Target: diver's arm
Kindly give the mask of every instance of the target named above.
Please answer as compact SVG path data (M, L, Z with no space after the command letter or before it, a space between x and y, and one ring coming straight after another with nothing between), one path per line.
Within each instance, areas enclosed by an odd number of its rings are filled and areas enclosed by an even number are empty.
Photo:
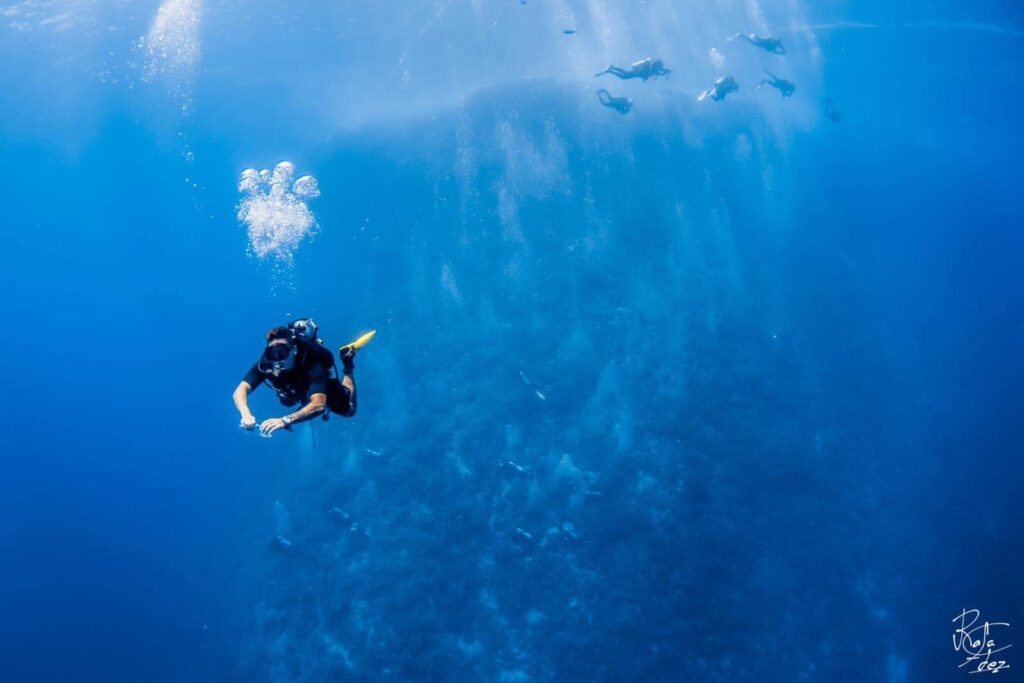
M289 415L293 424L313 418L323 413L326 408L326 394L322 393L315 393L310 396L310 401L299 410Z
M279 429L288 429L290 425L311 419L323 413L326 408L326 393L315 393L310 396L310 401L299 410L284 417L290 418L287 424L284 418L272 418L264 421L260 426L260 433L266 436L270 435Z
M255 425L255 418L249 408L247 401L247 397L252 388L250 384L243 380L239 384L234 391L232 396L234 404L241 416L241 425L243 428L250 429Z

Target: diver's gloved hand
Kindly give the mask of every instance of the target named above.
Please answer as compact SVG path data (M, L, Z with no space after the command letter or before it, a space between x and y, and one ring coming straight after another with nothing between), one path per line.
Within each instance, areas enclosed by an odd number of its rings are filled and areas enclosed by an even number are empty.
M241 417L240 428L245 430L250 431L256 426L256 420L255 416L251 415Z

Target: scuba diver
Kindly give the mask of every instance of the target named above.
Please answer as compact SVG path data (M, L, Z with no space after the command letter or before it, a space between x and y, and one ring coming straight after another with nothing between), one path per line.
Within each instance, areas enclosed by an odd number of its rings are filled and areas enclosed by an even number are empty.
M280 418L270 418L259 424L259 431L262 436L269 436L279 429L290 430L292 425L322 415L326 419L325 411L329 410L344 417L353 417L357 411L356 388L353 375L355 353L373 338L375 330L338 349L342 365L342 378L338 379L333 356L317 336L317 327L314 321L300 318L284 326L272 328L266 335L267 344L259 360L253 365L233 392L233 402L241 416L240 428L253 430L257 424L248 404L248 394L265 381L269 382L276 392L281 403L288 408L302 404L299 409Z
M632 101L627 97L614 97L605 89L599 89L597 93L598 98L602 105L615 110L622 114L628 113L632 106Z
M728 43L740 37L751 44L767 51L779 55L785 55L785 50L780 40L770 35L762 36L755 35L754 33L738 33L726 39Z
M826 98L822 101L825 116L835 123L839 123L842 119L842 115L835 106L834 101L830 98Z
M652 77L666 76L671 73L671 70L665 68L661 59L646 58L633 63L628 70L611 65L605 70L595 74L596 77L609 73L621 79L626 80L636 78L640 78L645 81Z
M765 69L765 73L771 78L761 80L755 89L758 90L764 85L768 85L779 90L781 94L784 98L792 96L796 88L795 84L780 78Z
M724 100L729 93L737 91L739 87L733 77L727 75L716 80L714 86L702 92L698 97L698 101L703 101L709 97L717 102Z

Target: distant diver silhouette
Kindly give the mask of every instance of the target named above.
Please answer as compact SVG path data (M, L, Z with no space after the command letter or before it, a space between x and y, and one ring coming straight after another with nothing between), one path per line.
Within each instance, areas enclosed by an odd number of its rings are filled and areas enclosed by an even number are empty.
M633 63L628 70L611 65L606 69L595 74L595 77L605 74L611 74L621 79L626 80L635 78L639 78L645 81L652 77L656 79L661 76L668 76L672 71L665 68L661 59L647 58Z
M621 114L625 114L629 112L632 106L632 101L628 98L623 96L619 97L612 96L606 89L599 89L597 93L598 98L602 105L608 108L616 110Z
M832 99L830 98L826 98L822 101L825 116L835 123L839 123L842 119L842 115L836 108Z
M728 94L736 91L740 88L732 76L727 75L717 79L712 87L702 92L698 97L698 101L703 101L709 98L717 102L724 100Z
M766 70L764 71L770 77L759 82L755 89L758 90L764 85L768 85L777 89L784 98L791 97L796 88L795 84L780 78Z
M737 33L727 39L727 42L740 38L745 40L755 46L777 55L785 55L785 49L780 40L770 35L760 36L753 33Z

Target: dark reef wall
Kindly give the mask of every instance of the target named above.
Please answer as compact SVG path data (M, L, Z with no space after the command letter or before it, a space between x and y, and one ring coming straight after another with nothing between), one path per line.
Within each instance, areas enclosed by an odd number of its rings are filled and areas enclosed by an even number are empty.
M456 110L398 131L376 130L337 140L321 161L323 231L307 269L338 274L330 283L298 282L316 293L318 310L344 309L345 321L382 321L379 339L359 357L360 415L321 426L281 485L292 545L286 553L264 548L257 537L273 533L270 500L236 591L249 616L249 675L274 681L367 681L882 680L902 664L880 612L887 586L873 584L871 521L887 492L863 477L890 437L865 370L884 374L887 358L873 347L864 298L841 252L796 248L815 229L795 207L816 178L794 175L790 155L800 155L801 139L782 141L737 106L717 121L685 101L624 117L600 110L584 95L543 83L484 93Z

